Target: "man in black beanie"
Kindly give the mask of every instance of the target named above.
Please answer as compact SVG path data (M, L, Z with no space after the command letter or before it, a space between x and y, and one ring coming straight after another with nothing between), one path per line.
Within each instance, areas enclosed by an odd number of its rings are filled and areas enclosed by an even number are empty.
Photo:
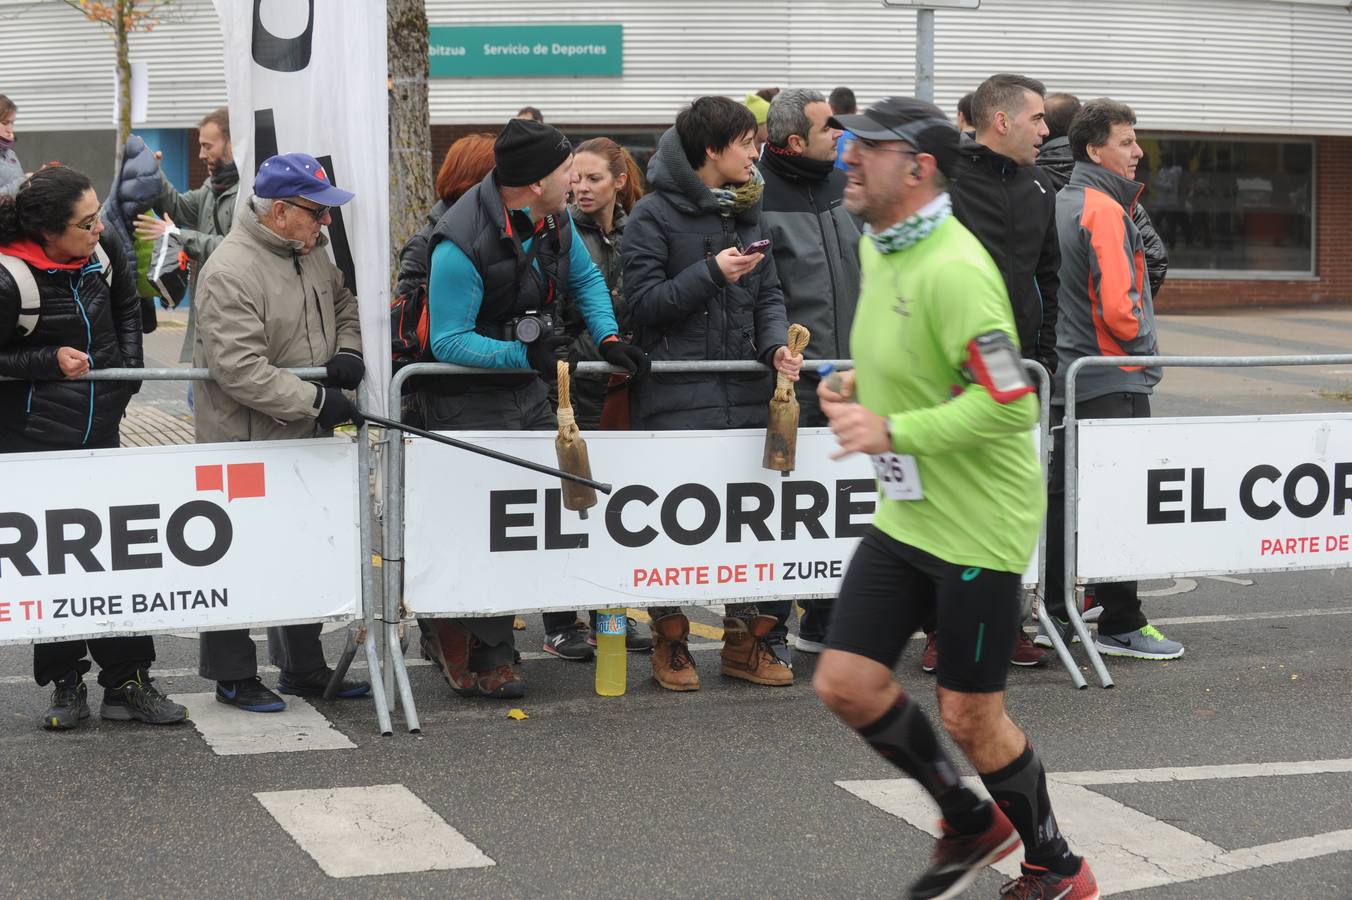
M442 215L428 243L429 348L437 361L476 367L509 370L535 369L537 373L424 378L415 398L428 429L554 430L557 426L546 383L555 380L558 360L568 358L573 338L563 333L560 310L566 303L578 309L604 360L640 379L648 372L648 358L639 348L621 341L606 282L581 241L575 240L565 203L573 180L571 144L558 129L527 119L510 119L494 144L495 168ZM452 688L462 696L523 697L525 685L513 667L512 615L472 619L424 620L423 652L440 667ZM565 659L586 660L592 656L587 627L573 612L545 613L545 651Z

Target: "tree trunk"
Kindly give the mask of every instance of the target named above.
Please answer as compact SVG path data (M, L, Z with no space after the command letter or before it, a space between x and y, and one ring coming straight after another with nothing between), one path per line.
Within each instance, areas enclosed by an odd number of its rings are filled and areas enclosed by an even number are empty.
M400 247L423 225L427 213L434 202L428 96L428 23L424 0L387 0L387 63L390 82L389 116L390 158L390 243L392 280L396 271Z
M117 130L117 145L119 149L119 156L127 138L131 131L131 74L129 56L128 31L134 0L117 0L114 33L116 53L116 73L119 102Z

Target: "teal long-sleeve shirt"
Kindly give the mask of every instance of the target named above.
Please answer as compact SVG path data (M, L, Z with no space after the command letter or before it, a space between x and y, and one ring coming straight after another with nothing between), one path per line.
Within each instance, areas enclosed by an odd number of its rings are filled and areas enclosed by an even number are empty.
M432 351L438 361L482 368L530 368L524 343L498 340L477 333L474 329L484 294L483 278L462 250L449 240L442 240L431 255L428 289L429 332ZM618 334L609 291L603 276L577 235L573 233L569 253L569 292L586 320L590 333L598 345L606 338ZM564 227L573 228L570 217L559 217ZM522 245L528 252L531 242L527 239ZM538 260L532 264L538 269Z

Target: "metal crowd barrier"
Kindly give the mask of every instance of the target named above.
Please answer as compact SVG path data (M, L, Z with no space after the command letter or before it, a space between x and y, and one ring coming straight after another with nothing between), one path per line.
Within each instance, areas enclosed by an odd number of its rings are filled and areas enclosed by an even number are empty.
M358 475L358 509L360 518L361 586L361 616L349 626L346 643L324 696L331 700L360 646L365 648L368 665L374 679L380 665L375 638L377 632L375 611L371 521L372 517L372 500L368 480L375 467L370 451L367 427L363 424L357 435ZM195 368L185 369L162 368L158 369L117 368L92 371L76 380L107 381L208 381L212 380L208 369ZM378 722L382 734L392 734L389 707L384 696L373 683L373 692ZM291 374L308 381L321 381L328 375L324 367L287 368ZM32 380L4 378L0 380ZM409 730L416 730L416 721Z
M403 703L410 730L416 730L417 714L408 678L398 628L402 618L404 551L404 502L403 437L394 434L387 439L383 527L384 610L386 661L383 680L384 700L394 710L396 697ZM534 370L482 369L442 363L419 363L406 366L394 375L390 385L388 418L401 422L403 388L408 379L421 376L457 376L481 374L534 374ZM766 372L769 368L756 361L657 362L652 363L653 373L711 373ZM1051 378L1044 367L1029 360L1025 365L1039 382L1040 420L1039 458L1044 480L1048 470L1051 444L1049 427ZM1036 601L1035 592L1033 607L1040 623L1052 638L1058 657L1078 688L1086 687L1085 680L1045 611L1045 604ZM1039 536L1038 590L1045 583L1046 547L1045 518ZM618 369L601 362L582 362L577 369L582 374L623 373ZM841 369L854 367L851 360L807 360L808 366L829 362Z
M1070 366L1066 373L1064 462L1065 472L1064 592L1067 615L1103 687L1112 688L1114 683L1100 655L1093 644L1076 602L1077 580L1077 506L1079 469L1077 455L1078 423L1075 411L1076 397L1076 379L1085 368L1122 367L1125 358L1097 356L1078 359ZM1172 356L1128 357L1131 366L1160 367L1241 368L1339 365L1352 364L1352 354L1325 355L1240 356L1234 357ZM1057 628L1048 631L1056 641Z

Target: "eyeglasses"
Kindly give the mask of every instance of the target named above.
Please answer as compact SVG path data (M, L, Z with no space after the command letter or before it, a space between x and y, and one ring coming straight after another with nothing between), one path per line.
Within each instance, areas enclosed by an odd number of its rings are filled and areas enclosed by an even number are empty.
M311 215L316 222L320 222L330 211L330 207L326 206L312 207L285 199L281 201L296 208L304 210Z
M919 155L919 150L895 148L883 146L881 142L856 136L846 139L846 148L853 147L861 152L889 152L913 155Z
M72 223L68 223L73 227L90 233L99 223L101 216L97 213L92 216L80 222Z

